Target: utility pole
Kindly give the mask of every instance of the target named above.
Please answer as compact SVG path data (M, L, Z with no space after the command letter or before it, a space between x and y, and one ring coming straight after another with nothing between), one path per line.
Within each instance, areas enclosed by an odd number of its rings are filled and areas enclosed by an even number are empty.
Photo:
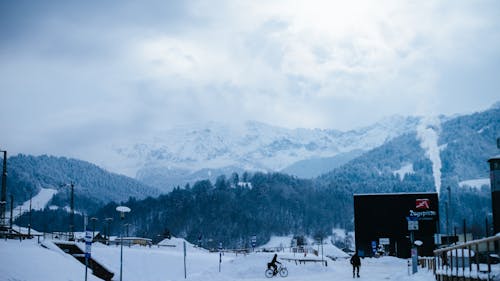
M109 217L104 219L105 220L107 224L106 231L106 244L109 245L109 238L110 234L109 233L110 229L108 228L110 228L110 224L113 219L114 218Z
M468 242L467 241L467 237L466 226L466 219L463 219L463 227L464 239L464 243Z
M71 188L70 191L70 206L69 225L69 239L70 241L74 241L74 183L72 182L69 184L62 184L61 187L65 187L68 186Z
M30 193L30 199L29 210L29 214L28 231L28 238L32 237L31 236L31 231L32 215L32 193Z
M12 229L13 221L13 217L14 201L14 197L11 193L10 196L11 201L10 208L10 214L9 225L10 227L8 228Z
M447 187L448 195L448 201L446 206L447 208L446 217L447 215L446 221L447 219L447 234L449 237L451 233L450 222L450 218L451 198L451 190L450 186Z
M488 223L488 219L486 216L485 221L485 237L488 237L489 236Z
M99 219L95 217L92 217L91 219L93 226L92 239L96 238L95 237L95 222Z
M74 185L72 181L70 185L71 187L71 191L70 212L70 241L74 241Z
M0 217L1 221L0 223L2 226L6 224L5 220L6 216L6 206L7 200L6 196L7 184L7 151L3 150L0 150L0 152L3 152L3 162L2 183L1 192L0 203L1 207L0 212Z

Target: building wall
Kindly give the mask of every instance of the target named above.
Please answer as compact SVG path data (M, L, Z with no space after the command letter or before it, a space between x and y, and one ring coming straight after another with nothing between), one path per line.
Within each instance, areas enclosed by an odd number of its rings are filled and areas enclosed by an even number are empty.
M493 225L495 234L500 232L500 159L498 156L489 160L490 166L490 178L491 182L492 202Z
M393 193L391 194L364 194L354 195L355 235L356 248L362 256L373 256L373 243L377 248L381 238L389 238L389 243L386 247L388 254L404 258L409 258L411 249L410 236L407 217L411 215L420 215L420 219L418 220L419 230L414 232L414 241L419 240L424 243L419 249L419 255L424 256L432 256L435 248L434 239L434 234L438 232L439 212L438 198L437 193ZM416 199L428 199L429 205L429 209L416 209Z

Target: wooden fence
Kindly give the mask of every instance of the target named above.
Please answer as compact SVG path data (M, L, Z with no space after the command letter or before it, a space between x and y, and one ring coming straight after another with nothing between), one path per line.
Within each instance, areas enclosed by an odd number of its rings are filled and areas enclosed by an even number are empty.
M431 266L437 281L465 281L488 280L500 280L500 262L499 258L500 234L496 234L498 235L486 238L472 241L458 245L448 247L435 250L434 255L433 262L427 261L434 264L428 266Z

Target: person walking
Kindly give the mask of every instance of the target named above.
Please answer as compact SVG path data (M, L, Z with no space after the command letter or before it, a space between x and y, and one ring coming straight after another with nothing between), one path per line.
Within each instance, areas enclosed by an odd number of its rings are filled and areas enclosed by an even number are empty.
M361 261L357 251L356 251L354 255L351 257L350 262L353 268L353 278L357 277L360 278L359 271L361 265Z

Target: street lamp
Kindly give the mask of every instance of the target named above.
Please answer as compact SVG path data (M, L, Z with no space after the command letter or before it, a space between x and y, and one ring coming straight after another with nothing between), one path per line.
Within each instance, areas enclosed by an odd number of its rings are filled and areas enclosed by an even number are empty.
M127 213L131 211L132 210L128 207L124 206L119 206L115 209L120 213L120 217L122 226L120 230L120 281L122 281L122 276L123 258L123 221L125 217L125 213Z

